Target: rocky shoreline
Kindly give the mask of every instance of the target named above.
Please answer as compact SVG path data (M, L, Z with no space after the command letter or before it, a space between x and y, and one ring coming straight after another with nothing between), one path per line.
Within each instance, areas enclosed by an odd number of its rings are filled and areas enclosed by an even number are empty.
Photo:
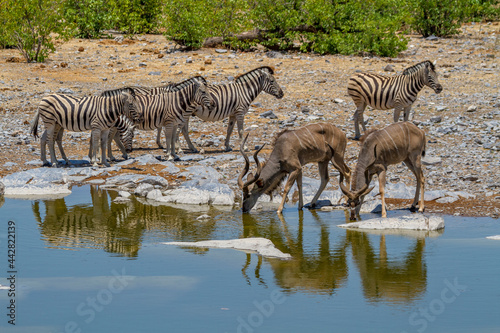
M0 50L0 148L0 178L17 172L35 170L41 166L39 142L29 136L29 124L43 95L56 92L83 95L93 94L126 85L155 86L201 74L211 83L231 82L238 75L259 66L268 65L275 67L277 81L286 93L281 101L262 93L252 105L245 119L245 131L250 133L249 148L268 143L261 156L268 157L274 136L284 128L294 128L318 121L329 121L352 137L354 105L346 93L347 78L355 72L362 71L391 75L424 60L436 60L439 79L445 90L439 95L425 87L412 108L411 120L427 133L426 178L426 211L460 215L498 217L500 213L500 85L498 61L500 52L495 43L499 30L498 24L468 25L462 35L448 39L424 39L418 36L410 36L410 48L398 58L363 57L284 53L264 50L248 53L208 49L186 52L175 51L174 44L157 35L147 35L135 40L74 40L60 45L46 64L28 64L11 60L19 56L15 50ZM75 168L47 169L48 174L67 173L68 181L57 185L87 183L107 185L107 180L125 174L158 176L165 179L169 185L152 184L154 190L160 190L162 200L179 200L180 191L208 190L219 191L227 196L225 200L238 202L240 195L235 179L243 166L243 160L237 152L223 153L226 122L210 123L194 118L190 121L190 137L199 150L199 154L181 153L182 161L173 163L157 160L164 155L156 145L154 132L137 132L132 159L103 169ZM413 193L415 184L414 177L404 165L389 167L387 182L389 210L409 206L408 193ZM64 134L63 144L71 161L85 161L90 133L69 133ZM386 126L392 122L392 111L365 110L367 128ZM346 162L351 168L355 163L359 149L357 141L349 140L346 155ZM338 186L338 177L334 169L330 168L329 194L324 199L333 200ZM304 175L318 182L319 176L315 164L304 167ZM197 191L195 196L212 203L217 200ZM234 147L239 143L234 132L230 143ZM201 171L209 173L197 178Z

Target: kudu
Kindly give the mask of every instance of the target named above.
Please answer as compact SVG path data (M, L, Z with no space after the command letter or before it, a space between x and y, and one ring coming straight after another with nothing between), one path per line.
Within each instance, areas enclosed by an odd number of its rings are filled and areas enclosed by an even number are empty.
M281 215L289 191L296 180L299 193L299 201L298 208L302 209L303 205L302 188L302 167L308 163L317 162L321 179L320 186L311 203L311 207L314 207L318 198L326 186L329 180L328 169L328 164L330 160L340 173L340 184L345 178L350 184L350 170L343 160L347 142L346 135L339 129L329 123L318 123L305 126L295 130L286 130L280 133L276 138L273 150L269 158L265 163L261 164L257 156L263 146L254 153L254 159L257 165L256 175L249 175L244 183L243 178L249 170L250 162L244 151L247 135L240 146L240 151L245 159L245 166L238 179L238 183L243 192L243 201L242 208L243 212L249 212L262 194L271 194L284 178L289 174L284 190L282 200L277 212Z
M374 173L378 175L380 193L382 204L382 217L387 217L386 212L384 192L386 177L386 173L388 165L404 162L409 169L414 173L417 181L415 197L410 210L414 212L421 190L421 196L419 204L419 212L423 212L424 208L424 186L425 180L422 169L421 161L421 157L425 155L425 133L415 125L409 122L403 122L399 123L395 123L379 130L368 131L366 135L362 137L362 144L357 164L354 170L350 191L344 184L340 184L342 192L348 197L347 204L351 210L351 220L355 220L359 213L364 198L374 187L368 188Z

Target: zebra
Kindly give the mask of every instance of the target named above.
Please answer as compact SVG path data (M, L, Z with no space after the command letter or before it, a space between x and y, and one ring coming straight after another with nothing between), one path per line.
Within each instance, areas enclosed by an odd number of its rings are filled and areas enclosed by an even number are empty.
M257 96L263 91L279 99L283 97L284 94L273 75L274 71L271 67L265 66L254 69L237 77L235 81L227 84L214 85L208 84L208 90L215 104L215 108L211 109L195 104L188 108L182 130L183 135L189 147L192 152L197 152L188 135L189 117L193 114L205 121L220 121L229 117L225 147L226 152L232 150L229 144L230 138L235 122L237 123L240 142L242 141L244 121L244 117L247 112L250 105Z
M130 119L123 115L121 115L110 131L108 137L108 160L113 161L117 160L112 156L111 146L111 142L113 139L121 151L123 159L128 159L128 153L132 151L132 141L133 141L135 125ZM66 155L62 146L62 141L64 130L61 126L58 132L54 134L55 139L62 157L68 166L70 162ZM46 161L47 130L45 130L41 137L41 159ZM93 149L92 144L92 135L90 141L89 154L87 155L91 158ZM100 160L99 155L96 159Z
M101 96L114 96L120 93L121 89L133 89L136 95L158 95L170 92L174 92L182 88L193 80L197 80L206 85L207 83L204 77L200 76L196 76L190 79L176 83L171 82L166 85L154 87L132 86L112 90L108 90L101 93ZM162 127L158 127L156 142L159 148L162 149L164 148L161 142L161 131ZM129 140L132 141L134 134L132 129L132 138ZM130 141L130 152L132 148L132 143ZM109 153L112 157L111 150L110 149ZM197 102L196 105L200 105ZM176 139L178 139L177 136L176 134Z
M106 97L94 96L78 98L71 96L60 94L54 94L44 97L39 104L35 117L30 126L30 132L36 139L38 136L38 123L41 115L46 131L41 139L42 161L44 166L57 166L57 160L55 155L54 142L58 137L61 130L65 129L78 132L81 131L92 130L92 134L93 153L91 157L91 162L95 166L97 166L96 156L100 138L101 142L101 161L105 166L109 166L106 160L105 155L109 130L117 120L120 115L124 115L134 120L141 120L143 116L138 110L138 104L133 90L128 89L121 92L121 94L113 97ZM51 158L51 164L45 158L45 149L46 139L48 141Z
M186 80L181 82L159 87L151 88L147 88L150 93L143 95L135 95L139 105L139 110L141 110L144 116L142 121L134 123L136 129L143 130L153 130L158 129L160 132L163 127L166 137L166 151L168 160L172 159L177 160L179 159L175 152L175 143L177 127L185 121L186 111L191 104L195 102L199 105L202 105L208 109L212 109L214 105L213 101L208 93L205 79L198 76ZM107 94L116 94L116 92L111 91ZM160 140L157 136L157 144Z
M424 61L406 69L401 73L403 74L390 77L375 74L365 73L359 73L352 76L348 82L348 94L353 100L357 108L354 114L355 135L354 139L359 140L360 136L359 121L366 132L365 124L363 118L363 113L367 105L375 109L386 110L394 108L394 123L399 120L400 112L404 109L404 121L408 120L412 105L416 99L417 95L424 86L428 86L438 93L442 91L443 87L438 81L438 75L435 70L435 62Z

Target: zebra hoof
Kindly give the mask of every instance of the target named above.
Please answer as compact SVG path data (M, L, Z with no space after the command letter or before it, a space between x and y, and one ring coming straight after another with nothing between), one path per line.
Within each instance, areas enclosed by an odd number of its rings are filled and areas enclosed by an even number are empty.
M230 152L234 150L230 147L226 147L225 150L225 152Z
M46 161L44 161L42 165L42 167L51 167L52 165L50 162Z

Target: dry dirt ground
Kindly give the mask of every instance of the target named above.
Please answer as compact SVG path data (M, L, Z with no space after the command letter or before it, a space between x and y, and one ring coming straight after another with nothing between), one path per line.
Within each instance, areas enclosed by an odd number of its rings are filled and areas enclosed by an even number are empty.
M347 79L358 70L389 75L399 74L404 69L424 60L436 60L439 79L445 90L438 96L429 87L422 90L412 109L412 119L426 131L428 154L439 159L440 163L426 167L427 190L459 190L474 194L475 198L459 200L451 204L427 203L426 211L460 215L498 217L500 213L499 115L500 103L500 85L498 60L500 56L500 24L496 23L465 25L461 35L447 39L424 39L419 36L410 36L409 49L396 58L390 58L269 52L263 49L252 52L231 52L220 53L215 49L203 49L187 52L176 51L175 45L160 35L148 35L126 40L115 34L118 39L87 40L75 39L57 45L57 51L51 55L45 63L25 63L17 51L12 49L0 50L0 177L10 173L36 167L25 162L39 159L40 151L39 142L29 136L29 126L37 106L43 96L67 89L79 96L97 94L104 90L130 85L156 86L202 74L210 83L226 83L238 75L260 66L274 66L275 75L286 96L280 100L263 93L255 101L245 119L245 130L250 132L250 146L271 143L275 134L285 127L291 128L319 121L328 121L345 131L349 138L353 136L353 122L351 118L355 108L346 91ZM205 154L223 154L223 141L219 138L226 135L226 123L205 123L192 118L190 137ZM69 158L81 158L87 154L89 134L66 133L63 142ZM132 157L147 153L164 155L155 143L155 132L137 132ZM392 122L392 111L368 110L364 111L368 128L384 126ZM387 180L393 182L402 181L414 187L415 179L404 166L390 166ZM347 164L352 167L355 163L359 147L356 141L349 140L346 156ZM160 173L153 167L136 167L132 165L119 172ZM217 169L233 180L240 170L217 165ZM409 200L387 200L392 208L409 206ZM273 110L278 119L261 118L260 113ZM317 167L306 168L305 175L317 177ZM235 130L231 140L234 148L237 144L237 135ZM188 166L190 162L177 162L178 167ZM331 177L330 186L336 186L337 178ZM384 70L388 64L393 67L394 72ZM265 156L271 152L269 148L260 153ZM175 175L169 175L170 179L175 186Z

